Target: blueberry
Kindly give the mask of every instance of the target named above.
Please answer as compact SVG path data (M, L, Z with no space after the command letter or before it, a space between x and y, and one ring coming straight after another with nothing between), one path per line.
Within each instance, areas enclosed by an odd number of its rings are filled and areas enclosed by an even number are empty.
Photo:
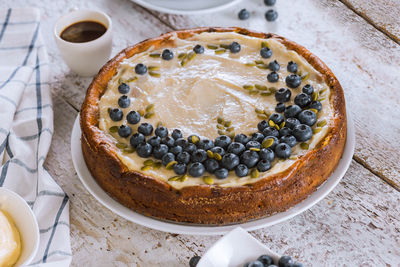
M285 135L280 138L280 143L285 143L289 145L290 147L294 147L295 146L297 142L296 138L292 135Z
M164 49L162 53L162 59L167 60L172 60L174 56L172 51L168 49Z
M195 151L197 150L197 146L195 144L191 143L187 143L185 147L184 146L184 151L185 151L191 154Z
M268 6L272 6L275 5L276 1L277 0L264 0L264 4Z
M297 88L301 83L301 79L299 75L295 74L291 74L287 76L285 80L286 81L286 85L291 88Z
M309 95L312 95L314 91L313 87L309 84L308 84L304 86L303 85L302 92Z
M261 144L259 142L252 140L250 141L246 144L246 149L255 148L261 148Z
M304 93L301 93L297 95L296 96L294 99L294 103L300 107L303 108L307 106L311 103L311 97L308 95Z
M146 65L145 65L141 63L140 63L136 65L135 68L135 72L140 75L144 75L147 71L147 69Z
M213 147L211 150L213 153L218 154L222 156L225 155L225 150L223 148L219 147Z
M239 155L245 150L245 146L241 143L237 142L232 142L228 147L227 151L228 153L232 153L238 155Z
M276 113L274 113L270 115L269 120L272 120L275 124L280 125L284 120L284 116L282 114Z
M227 153L222 157L221 164L223 167L229 170L233 170L237 165L239 165L240 160L239 157L235 154L231 153Z
M297 105L291 105L287 107L286 108L284 114L286 118L290 118L295 117L302 111L301 107L300 107Z
M269 256L269 255L261 255L257 260L263 263L265 267L266 266L269 266L275 263L274 262L272 258L272 257Z
M262 143L264 143L269 139L273 139L273 143L269 146L270 149L274 149L279 143L279 141L277 137L273 136L266 136Z
M261 47L260 54L262 58L270 58L272 55L272 50L267 47L263 47L262 49Z
M200 162L200 163L204 162L207 158L207 154L205 150L201 149L198 149L192 153L192 158L191 156L192 162Z
M277 82L278 82L279 78L279 74L276 72L274 71L270 73L267 76L267 80L272 83Z
M284 143L279 143L275 148L275 153L277 157L284 159L289 158L291 153L291 148L288 144Z
M295 118L290 117L286 119L285 126L284 128L287 128L285 127L292 129L295 127L295 126L300 124L299 120Z
M306 141L310 139L311 139L313 133L311 127L307 125L303 124L299 124L293 128L292 134L294 135L297 140L297 141L302 142Z
M204 163L206 169L209 173L213 173L219 168L219 164L217 160L213 159L207 159Z
M203 164L199 162L194 162L196 163L190 163L188 166L188 173L193 177L199 177L203 175L205 171L205 168Z
M283 256L278 260L280 261L278 263L279 267L289 267L294 263L292 258L289 256Z
M136 151L137 153L140 157L145 158L149 157L152 153L153 148L152 147L150 144L146 143L141 143L137 146Z
M128 96L125 95L121 96L118 100L118 105L122 108L127 108L130 104L130 98Z
M241 143L245 145L249 140L247 136L244 134L239 134L234 137L234 141L237 142Z
M240 44L236 42L232 42L229 46L229 48L231 53L236 53L240 52L241 48Z
M286 108L284 103L278 103L275 108L276 113L277 112L281 112L280 113L285 111L285 107Z
M204 52L204 47L198 44L193 48L193 51L197 54L203 54Z
M131 111L127 114L126 118L128 122L128 123L132 124L136 124L140 122L141 117L139 113L136 111Z
M121 83L118 87L118 89L119 93L123 94L127 94L130 90L130 89L129 85L125 83Z
M263 141L264 137L264 135L262 133L256 132L257 133L253 133L250 139L250 141L256 141L260 143Z
M244 164L249 168L251 168L255 166L259 160L259 156L257 152L255 151L249 150L245 150L240 157L240 163Z
M173 168L174 172L178 175L182 175L186 173L186 169L187 165L183 163L178 163L174 165Z
M275 21L278 17L278 15L277 11L276 11L272 9L268 10L265 14L265 17L267 21L272 22L270 21Z
M189 153L184 151L185 152L182 152L178 154L177 153L176 159L179 163L183 163L188 164L190 161L191 157Z
M129 136L132 132L132 131L131 127L130 127L126 125L121 125L118 129L118 133L121 137L125 138Z
M167 145L169 147L173 147L175 143L175 139L171 138L173 137L166 136L166 137L161 139L161 143Z
M194 256L190 259L189 263L189 267L196 267L201 258L200 256Z
M287 66L287 71L292 73L296 73L298 69L298 67L296 63L292 61L290 61Z
M264 172L270 169L271 167L271 162L267 160L261 160L257 163L257 167L258 171L263 172Z
M255 261L249 262L248 267L264 267L263 263L257 260L258 261Z
M270 69L268 70L275 71L273 72L279 71L280 67L279 63L275 60L270 62L269 63L268 68Z
M292 133L292 129L288 127L284 127L279 130L279 135L281 136L290 135Z
M316 109L317 111L321 111L322 110L322 106L321 102L317 101L312 101L309 106L309 108Z
M221 169L218 169L214 172L215 176L219 179L225 179L228 175L228 170L224 168L219 168Z
M182 138L179 138L175 139L175 145L182 146L180 147L185 147L188 143L188 141L186 139Z
M267 127L269 126L268 122L265 120L261 120L263 121L260 121L257 125L258 130L261 132Z
M175 155L169 152L170 153L166 153L162 158L162 164L165 166L170 162L175 160Z
M190 135L189 135L187 139L189 143L197 143L200 139L201 138L197 135L194 134Z
M161 144L161 138L158 136L153 136L147 140L148 143L153 146L153 147L158 146Z
M131 136L130 140L130 144L134 147L136 148L140 143L144 143L145 141L145 136L143 134L139 133L135 133L135 134Z
M151 124L147 123L142 123L138 128L138 132L143 134L143 135L147 136L151 134L153 130L153 126Z
M291 267L303 267L303 264L298 262L294 262L294 263L289 266Z
M221 135L217 137L214 142L215 146L218 146L223 148L226 149L231 142L232 141L231 138L225 135Z
M297 117L300 122L300 123L305 124L309 126L311 126L315 124L317 119L317 116L313 111L309 110L303 110L303 111L299 113Z
M279 137L279 131L273 127L268 127L264 129L263 132L262 132L265 137L268 136L272 136Z
M155 131L155 135L160 136L158 137L163 138L167 136L168 136L168 129L166 127L162 126L158 126Z
M275 157L274 151L272 149L268 148L262 148L259 153L260 159L263 160L267 160L271 162Z
M199 141L197 145L198 147L199 148L207 151L208 150L214 147L214 142L208 139L203 139Z
M291 96L291 90L287 88L281 88L275 92L275 97L276 101L281 102L288 102L290 100Z
M157 159L162 159L163 156L168 153L168 148L169 150L168 146L164 144L160 144L160 145L154 147L153 150L153 156Z
M183 148L181 146L177 145L175 146L170 148L170 152L174 154L175 155L177 155L183 151Z
M176 140L180 138L182 138L183 135L182 134L181 130L177 129L174 129L171 135L173 139L174 138Z
M115 109L111 109L109 113L110 117L112 121L118 121L122 120L123 116L123 114L122 110L118 108L113 108Z
M247 166L244 164L239 164L235 169L235 173L238 177L242 177L247 176L249 171Z
M250 16L250 12L245 9L242 9L238 14L238 18L241 20L245 20L249 18Z

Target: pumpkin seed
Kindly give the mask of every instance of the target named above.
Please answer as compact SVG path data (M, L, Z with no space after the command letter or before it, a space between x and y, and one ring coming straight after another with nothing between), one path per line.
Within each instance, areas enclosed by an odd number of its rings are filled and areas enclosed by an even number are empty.
M136 151L136 149L132 147L130 147L123 149L123 152L126 153L132 153Z
M304 142L300 144L300 147L304 150L310 149L309 148L309 144L308 143L304 143Z
M285 121L284 121L278 126L281 128L283 128L285 125Z
M290 156L289 159L292 160L297 160L297 157L295 156Z
M214 50L215 50L219 47L217 45L209 44L208 43L207 48Z
M255 60L254 62L257 64L265 64L263 60Z
M260 148L253 147L248 150L259 152L260 150Z
M151 167L152 166L144 166L140 168L142 169L140 170L144 171L148 171Z
M234 131L234 127L229 127L226 129L229 133L230 132Z
M261 145L262 145L263 148L267 148L271 147L274 142L274 139L273 138L270 138L263 140Z
M221 130L219 130L217 131L219 135L225 135L226 134L225 131Z
M213 179L209 176L204 176L203 179L204 183L208 184L209 185L215 184L214 183Z
M119 84L123 83L123 79L121 78L118 79L118 84Z
M188 178L188 176L189 175L185 174L181 176L179 180L181 182L185 182Z
M230 127L231 125L231 121L225 121L224 126L226 127Z
M229 49L230 47L230 45L228 44L220 44L220 47L225 49Z
M109 132L114 133L118 132L118 126L113 126L109 128Z
M138 113L142 116L144 116L145 112L142 108L141 110L138 110Z
M312 95L312 100L315 101L316 101L318 97L318 93L316 92L315 91Z
M178 163L177 161L171 161L166 165L166 169L169 170L171 170L172 169L174 165Z
M245 63L245 65L251 67L256 66L256 64L254 63Z
M279 131L280 129L281 128L277 125L275 125L274 128Z
M154 58L158 58L162 55L159 53L152 53L148 55L151 57Z
M316 114L318 113L318 110L317 109L309 108L311 109L308 109Z
M231 138L233 140L236 134L234 133L236 132L231 132L226 135Z
M314 129L313 130L314 135L315 134L320 132L322 129L323 128L316 128Z
M326 99L327 98L321 98L317 100L320 101L320 102Z
M149 112L145 114L144 117L144 118L148 119L152 118L155 114L154 112Z
M268 123L270 127L274 127L276 124L271 120L269 120Z
M161 121L159 121L158 123L157 121L156 127L159 127L163 125Z
M260 95L263 96L269 96L273 94L270 92L261 92Z
M195 136L194 134L191 138L192 143L195 144L196 144L200 141L199 137Z
M275 87L271 87L270 86L269 91L274 94L277 90Z
M149 160L145 160L143 164L145 166L152 166L154 163L155 162L151 159L147 159Z
M149 66L148 69L150 71L156 71L160 69L160 67L158 66Z
M319 90L319 95L322 95L327 89L326 88L324 89L320 91Z
M126 81L126 82L130 83L128 82L133 82L137 80L139 78L135 76L136 77L131 78Z
M268 117L272 114L268 111L270 110L264 109L264 114Z
M222 158L223 157L219 154L217 153L214 153L214 159L217 159L215 160L220 161Z
M152 167L154 168L152 169L160 169L160 168L162 165L162 163L160 162L155 162Z
M309 76L309 74L307 73L301 76L301 80L306 80Z
M180 176L174 176L170 178L169 177L168 181L177 181L182 177Z
M260 69L264 69L265 70L269 68L268 65L264 64L262 65L257 65L256 67Z
M122 149L129 147L128 146L128 145L124 143L119 142L117 143L116 144L117 148Z
M194 51L192 51L188 53L187 60L189 61L193 59L195 59L193 58L197 55L196 54Z
M266 86L258 84L255 84L255 88L259 90L264 91L268 90L268 88Z
M262 120L264 120L268 118L268 117L263 114L258 114L257 117L258 118Z
M251 95L255 95L259 92L256 90L250 90L249 93Z
M245 90L249 90L254 88L254 86L252 85L243 85L243 87Z
M223 125L219 124L217 124L217 129L224 130L225 128Z
M150 112L154 110L154 104L150 104L146 106L145 110L146 112Z
M258 178L259 176L259 171L255 168L251 170L250 173L250 177L253 178Z
M256 108L255 107L255 112L258 114L264 114L264 111L262 109Z
M224 122L224 119L222 117L218 116L217 118L217 122L221 124L225 123Z
M214 157L214 153L210 150L207 150L207 155L209 158L213 158Z
M317 122L317 125L318 127L322 127L326 125L327 123L327 121L326 120L322 120L322 121Z
M261 48L266 47L268 47L268 43L266 41L262 41L261 44Z
M187 54L188 53L183 53L185 52L181 53L178 55L178 59L182 59L186 58Z
M226 52L226 49L222 48L218 48L220 49L215 50L215 54L222 54Z
M161 75L161 74L156 72L150 71L149 70L149 75L153 77L160 77Z

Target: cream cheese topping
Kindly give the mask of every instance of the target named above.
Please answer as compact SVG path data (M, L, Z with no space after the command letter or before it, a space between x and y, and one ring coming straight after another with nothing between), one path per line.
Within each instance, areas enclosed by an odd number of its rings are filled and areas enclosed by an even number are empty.
M301 92L301 88L306 84L312 85L315 91L320 93L319 97L323 107L318 114L318 121L326 120L327 124L308 141L309 149L313 149L327 133L334 114L330 102L330 89L321 76L302 56L288 49L277 40L256 38L230 32L226 33L205 33L197 34L187 39L181 39L175 36L173 45L155 50L151 49L135 55L122 61L115 76L110 81L106 91L99 101L100 113L99 126L114 143L120 142L129 145L129 138L122 138L116 133L109 133L110 127L127 124L126 115L130 110L140 110L153 103L155 116L150 119L142 118L139 124L131 126L134 134L141 122L149 122L155 127L159 121L172 132L175 128L180 129L185 137L192 134L213 140L218 136L217 115L231 121L236 134L243 133L249 135L257 131L257 125L260 120L255 112L255 108L264 109L273 114L277 103L273 94L266 96L258 94L252 95L242 86L258 84L278 89L286 86L285 79L290 73L286 69L289 60L297 63L301 76L306 77L298 88L292 90L291 100L286 105L293 104L294 96ZM168 182L177 189L187 186L205 184L202 178L189 177L185 182L167 180L177 174L164 168L141 171L145 159L141 158L135 153L126 153L119 148L118 157L129 169L141 172ZM244 185L283 171L292 165L297 159L309 150L302 149L298 143L292 150L291 159L283 160L275 159L270 170L261 174L259 178L238 177L231 171L226 179L218 180L212 175L215 184L228 187ZM131 101L130 107L122 109L125 115L122 121L114 122L109 118L108 109L118 107L118 99L121 95L118 91L118 86L121 81L128 83L131 89L128 95ZM267 81L268 70L246 65L253 62L260 59L266 64L276 59L280 65L279 82L271 83ZM228 51L217 55L213 49L208 49L207 45L231 44L234 40L241 45L241 52L234 54ZM177 55L190 52L197 43L205 47L205 52L196 56L183 67ZM160 78L149 75L136 75L134 68L139 63L159 68ZM166 47L174 51L174 58L169 61L151 57L149 53L161 53ZM266 42L273 53L271 58L263 59L260 55L261 42ZM134 81L126 82L134 78L138 78Z

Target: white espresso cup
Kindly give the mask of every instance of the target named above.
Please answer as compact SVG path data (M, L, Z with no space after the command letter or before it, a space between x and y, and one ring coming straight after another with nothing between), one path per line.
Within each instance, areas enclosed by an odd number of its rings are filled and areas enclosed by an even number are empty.
M59 50L63 59L71 70L81 76L92 76L98 73L99 69L107 62L110 56L112 47L112 22L109 16L102 12L91 10L75 10L59 18L55 25L54 30L55 39ZM66 41L61 38L61 32L69 26L80 21L92 21L102 23L106 28L106 32L98 38L91 41L78 43Z

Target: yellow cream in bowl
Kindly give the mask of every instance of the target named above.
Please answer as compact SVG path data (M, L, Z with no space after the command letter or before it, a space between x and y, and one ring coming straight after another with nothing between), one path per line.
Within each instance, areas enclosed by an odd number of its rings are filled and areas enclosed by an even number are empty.
M14 266L18 259L21 253L22 244L21 243L20 233L11 217L7 212L0 210L0 267L5 267Z

